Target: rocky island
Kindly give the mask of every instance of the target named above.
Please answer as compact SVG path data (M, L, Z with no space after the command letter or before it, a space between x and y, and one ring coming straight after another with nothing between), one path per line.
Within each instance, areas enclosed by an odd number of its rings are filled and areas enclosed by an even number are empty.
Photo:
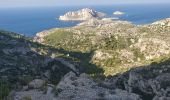
M115 15L122 15L126 13L120 11L116 11L112 13Z
M100 18L104 16L105 16L105 14L101 12L98 12L94 10L88 8L84 8L84 9L73 12L69 12L64 15L59 17L59 20L68 21L82 21L91 19L96 18Z

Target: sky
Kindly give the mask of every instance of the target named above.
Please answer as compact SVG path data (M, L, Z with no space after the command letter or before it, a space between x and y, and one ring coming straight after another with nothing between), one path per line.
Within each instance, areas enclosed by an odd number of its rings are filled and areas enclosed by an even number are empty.
M130 3L134 4L149 3L170 3L170 0L0 0L0 7L8 7L6 8L11 7L33 7L48 6L68 6L83 5L104 5L119 4L132 4Z

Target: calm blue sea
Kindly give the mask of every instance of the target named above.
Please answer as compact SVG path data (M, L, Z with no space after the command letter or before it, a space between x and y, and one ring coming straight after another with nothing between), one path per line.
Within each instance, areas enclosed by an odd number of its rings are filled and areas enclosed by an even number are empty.
M47 29L59 27L59 28L64 27L68 27L73 26L79 23L80 22L63 22L58 20L57 18L65 13L69 11L79 10L79 9L87 7L90 8L103 12L107 14L107 17L119 17L120 20L124 20L133 22L135 24L145 24L153 22L161 19L170 17L170 5L166 4L160 4L150 5L152 4L145 5L141 5L137 4L139 5L122 5L102 6L91 6L63 7L54 7L34 8L7 8L9 9L4 8L0 8L0 29L16 32L21 34L25 34L27 36L34 36L36 33ZM122 16L113 16L113 11L121 11L126 13Z

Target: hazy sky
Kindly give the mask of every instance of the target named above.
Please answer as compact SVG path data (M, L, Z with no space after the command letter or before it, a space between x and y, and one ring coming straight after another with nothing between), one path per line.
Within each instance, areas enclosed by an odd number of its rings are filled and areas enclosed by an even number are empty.
M132 3L136 4L145 3L170 3L170 0L0 0L0 7L31 7L35 6L33 7L46 6L63 6L67 5L71 6L76 5L107 5L111 4L124 3Z

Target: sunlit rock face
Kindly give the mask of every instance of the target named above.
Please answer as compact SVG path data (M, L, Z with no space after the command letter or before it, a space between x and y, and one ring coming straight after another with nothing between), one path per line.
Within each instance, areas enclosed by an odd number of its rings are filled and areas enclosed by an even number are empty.
M84 9L73 12L69 12L64 15L59 17L59 20L70 21L75 21L73 20L77 21L75 20L80 21L87 20L95 18L100 18L104 16L105 16L105 14L100 12L98 12L94 10L88 8L84 8Z
M168 19L162 19L164 20L157 21L151 24L156 25L166 26L170 27L170 18L166 18Z

